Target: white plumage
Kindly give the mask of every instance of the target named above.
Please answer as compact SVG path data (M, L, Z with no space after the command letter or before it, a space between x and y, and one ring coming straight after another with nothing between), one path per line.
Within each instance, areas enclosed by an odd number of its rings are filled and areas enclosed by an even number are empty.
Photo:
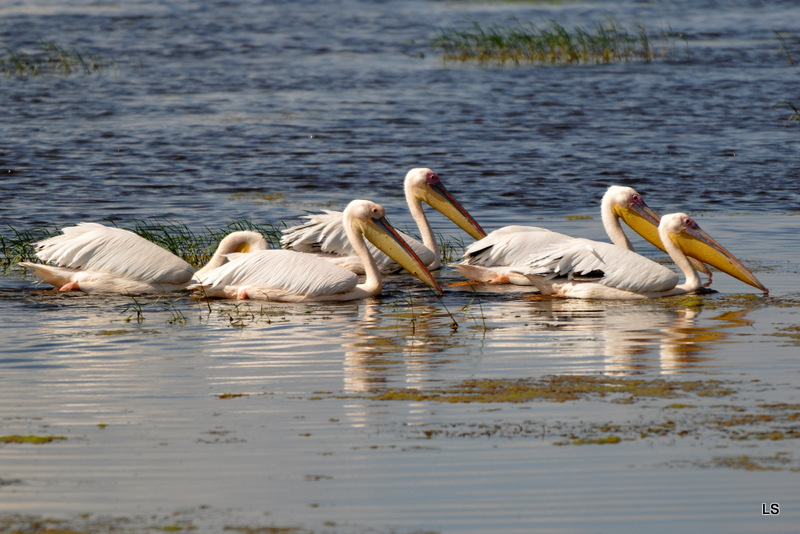
M447 190L438 175L428 168L415 168L408 171L404 181L404 193L409 210L420 232L421 242L399 231L402 237L430 270L438 269L441 265L441 256L437 240L422 207L423 202L438 210L475 239L479 239L486 235L480 226ZM342 221L342 213L337 211L324 210L322 214L304 216L309 222L285 229L281 241L283 247L301 252L316 254L325 259L359 274L364 274L364 267L348 240ZM367 243L370 252L382 272L395 272L401 267L381 251Z
M206 296L241 299L245 298L280 301L294 301L317 300L323 297L345 293L353 289L358 283L358 275L320 258L288 250L271 250L246 254L234 254L229 256L230 262L210 272L201 279L202 291Z
M532 285L529 279L518 274L519 269L526 266L531 256L538 254L547 249L562 244L566 246L575 238L539 227L514 225L501 228L490 233L484 238L473 243L466 248L461 262L455 265L461 274L470 280L487 283L509 283L517 285ZM660 247L657 235L658 216L648 207L640 195L633 188L621 186L611 186L604 195L601 204L601 216L604 228L614 244L624 249L633 250L632 246L624 232L620 223L621 218L644 237Z
M287 301L341 301L365 298L379 294L382 289L382 279L380 271L365 242L365 237L400 265L441 294L441 289L423 263L413 252L386 220L383 208L377 204L364 200L353 200L342 214L344 228L350 243L365 269L366 275L364 282L359 284L357 275L351 271L313 255L289 250L271 250L231 256L231 260L228 264L205 273L193 287L209 297Z
M660 239L672 259L685 276L686 281L679 285L679 277L668 268L616 245L579 238L570 238L529 257L524 267L519 267L517 273L525 277L544 294L572 298L621 299L655 298L683 294L702 288L700 277L687 256L686 251L691 251L707 263L733 275L745 282L766 292L766 288L731 254L699 228L696 222L683 212L663 216L657 230Z
M95 223L80 223L74 226L62 228L62 234L36 242L36 257L45 263L20 262L22 266L32 269L43 281L64 291L77 290L92 293L142 293L167 292L184 288L194 280L196 269L174 254L130 231ZM226 255L235 251L268 249L267 241L255 231L232 232L222 240L209 263L199 272L222 265L226 260Z

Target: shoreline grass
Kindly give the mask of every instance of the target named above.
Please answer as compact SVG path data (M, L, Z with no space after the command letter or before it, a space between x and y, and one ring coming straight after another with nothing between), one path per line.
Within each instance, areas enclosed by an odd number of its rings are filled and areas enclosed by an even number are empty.
M660 32L660 46L655 48L643 24L638 24L631 32L612 19L596 24L591 31L577 25L571 30L553 20L540 27L533 23L522 22L509 26L494 25L485 27L476 22L470 30L442 29L433 42L433 46L441 51L443 59L454 61L472 61L497 63L586 64L601 64L636 61L648 62L674 54L673 32Z

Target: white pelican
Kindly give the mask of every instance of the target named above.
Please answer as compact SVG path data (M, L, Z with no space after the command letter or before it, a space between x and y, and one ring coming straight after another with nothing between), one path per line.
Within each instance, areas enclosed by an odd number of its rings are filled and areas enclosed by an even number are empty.
M531 255L535 255L547 247L570 241L572 237L542 228L530 226L507 226L494 231L482 239L468 246L460 263L454 265L461 274L470 280L485 283L509 283L517 285L532 285L530 280L518 273L520 267L524 266ZM620 219L648 241L659 248L665 250L658 236L659 217L645 202L641 195L632 188L625 186L610 186L604 195L601 204L601 220L607 234L615 245L627 250L634 250L621 225ZM710 275L708 269L699 262L690 259L695 267Z
M699 276L686 255L692 253L694 257L768 293L767 288L730 253L699 228L696 222L683 212L663 216L658 228L658 235L669 255L685 276L686 281L679 285L679 276L669 269L637 254L612 244L576 238L560 242L536 255L529 257L527 267L518 271L544 294L569 298L626 299L655 298L683 294L699 289L702 285Z
M381 273L365 242L365 238L441 295L442 290L424 264L386 219L384 209L376 203L366 200L353 200L342 214L344 228L351 245L365 267L366 277L364 283L358 284L358 274L313 255L289 250L273 250L231 255L230 262L216 269L206 272L199 283L191 287L210 297L269 300L294 302L309 301L342 301L366 298L379 294L382 290L382 278Z
M423 201L446 216L475 239L480 239L487 234L468 212L455 199L448 191L437 174L428 168L414 168L407 172L404 183L405 198L410 212L419 229L423 243L401 232L401 236L412 248L430 270L438 269L441 265L441 255L434 233L422 207ZM364 274L364 268L347 239L342 223L342 212L325 210L325 213L306 216L309 222L283 230L282 247L298 251L317 254L341 266L360 274ZM372 246L368 245L382 272L392 272L398 270L399 266L384 254Z
M194 281L194 277L225 263L227 254L268 249L268 244L261 234L251 231L239 231L231 233L221 241L208 264L198 271L188 263L165 249L130 231L95 223L80 223L75 226L63 228L61 235L45 239L36 243L36 256L41 260L55 265L26 262L19 262L22 266L32 269L43 281L63 291L81 291L89 293L158 293L183 289Z

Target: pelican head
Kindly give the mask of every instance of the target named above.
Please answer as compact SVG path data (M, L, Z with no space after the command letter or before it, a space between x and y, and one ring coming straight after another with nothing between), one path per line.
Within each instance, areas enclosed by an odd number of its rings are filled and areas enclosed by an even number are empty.
M602 200L601 212L604 225L609 235L614 243L629 250L634 250L630 242L621 230L618 223L614 224L612 219L621 219L636 232L653 245L666 252L665 248L660 238L658 229L660 218L645 202L642 196L633 188L626 186L614 186L609 187ZM696 269L711 277L711 272L699 259L691 257L690 261Z
M383 252L416 277L436 291L440 296L444 292L424 264L388 221L385 216L385 211L383 207L373 202L366 200L354 200L348 205L343 214L343 218L353 231L362 235Z
M685 254L714 267L738 279L743 282L759 289L768 295L768 290L740 261L702 230L694 220L684 213L675 213L663 216L661 223L662 239L668 238Z
M470 214L459 203L448 191L437 174L428 168L414 168L407 172L404 185L407 199L413 199L418 202L424 202L443 214L476 240L485 237L486 233Z
M601 212L604 220L609 217L621 219L636 232L652 244L664 251L664 248L658 234L659 217L645 202L641 195L631 187L614 185L609 187L602 200ZM625 248L633 249L629 243Z

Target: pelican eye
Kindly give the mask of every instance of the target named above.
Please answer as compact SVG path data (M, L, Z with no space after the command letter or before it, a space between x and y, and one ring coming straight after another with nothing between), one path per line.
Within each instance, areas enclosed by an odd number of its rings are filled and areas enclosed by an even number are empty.
M686 217L683 221L683 224L685 227L694 229L698 228L698 224L690 217Z
M429 184L433 184L441 182L440 181L440 179L436 173L432 172L431 172L427 174L426 179Z

